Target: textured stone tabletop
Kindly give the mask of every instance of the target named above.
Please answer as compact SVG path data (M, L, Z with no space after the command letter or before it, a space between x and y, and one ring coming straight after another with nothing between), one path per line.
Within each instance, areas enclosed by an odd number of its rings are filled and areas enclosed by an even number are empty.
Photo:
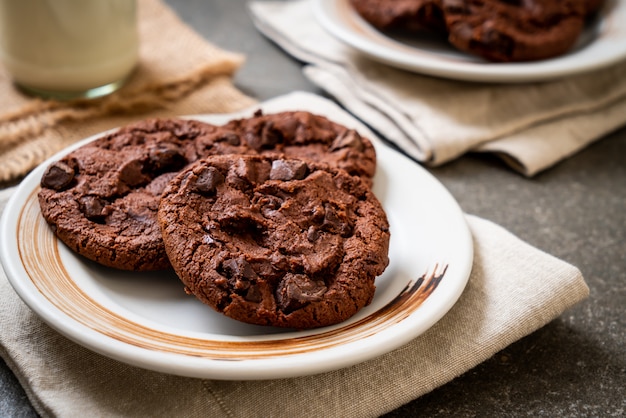
M590 288L590 297L543 328L508 347L487 361L446 385L392 412L387 416L464 417L487 416L601 417L626 415L626 239L626 129L622 128L547 171L529 180L513 172L496 159L488 156L469 155L442 167L429 170L449 189L465 212L479 216L499 224L529 243L578 267ZM263 37L253 26L243 0L165 0L179 16L214 44L247 55L247 62L234 79L238 87L251 96L263 100L295 90L304 90L323 94L304 78L300 70L301 65ZM23 390L4 362L0 362L0 416L23 417L36 416Z

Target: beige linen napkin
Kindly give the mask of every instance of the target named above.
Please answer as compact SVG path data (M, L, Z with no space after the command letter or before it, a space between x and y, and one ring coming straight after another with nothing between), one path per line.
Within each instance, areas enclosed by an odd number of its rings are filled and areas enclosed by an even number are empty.
M309 64L303 71L316 84L330 94L355 115L418 161L432 165L440 165L471 151L495 153L524 175L531 176L561 161L626 122L626 62L595 72L550 82L522 84L488 84L456 81L424 76L400 70L373 61L330 36L314 18L312 0L299 0L290 2L254 1L249 6L257 28L291 55Z
M55 152L80 139L139 118L208 112L216 113L234 111L250 105L255 102L231 85L232 75L244 61L244 56L223 50L210 44L178 18L173 11L159 0L138 0L138 25L140 41L139 64L129 81L120 91L98 100L65 102L45 101L26 96L15 88L4 68L0 63L0 166L0 184L18 179Z
M266 381L222 381L185 378L139 369L96 354L70 341L47 326L18 298L0 269L0 354L17 376L38 412L44 416L81 417L86 413L100 417L130 416L137 417L171 416L200 417L374 417L394 409L444 384L487 359L508 345L543 326L588 295L588 289L578 269L523 242L502 228L486 220L468 214L466 218L472 232L475 256L468 284L455 306L428 331L397 350L351 367L312 376ZM334 103L310 93L292 93L264 104L274 110L302 109L349 120L351 125L362 126ZM0 193L0 202L7 200L9 189Z

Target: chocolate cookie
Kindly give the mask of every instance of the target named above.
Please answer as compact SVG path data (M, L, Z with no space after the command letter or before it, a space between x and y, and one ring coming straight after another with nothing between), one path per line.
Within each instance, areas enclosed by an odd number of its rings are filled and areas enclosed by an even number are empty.
M163 195L158 214L167 253L175 270L189 293L216 310L230 317L247 323L304 329L329 325L344 321L372 301L375 290L374 279L383 272L388 263L389 225L382 206L362 179L327 165L276 156L224 155L207 157L186 168L170 182Z
M199 122L170 119L153 119L132 124L76 149L60 160L53 163L48 167L41 179L41 190L38 195L42 214L57 236L74 251L103 265L128 270L154 270L168 268L170 265L166 255L157 221L157 211L161 193L168 181L181 169L198 158L195 139L211 134L217 127Z
M371 186L376 167L376 154L372 143L356 131L331 121L322 116L303 111L298 111L263 114L259 111L253 117L233 120L225 125L211 137L207 137L210 146L224 141L216 141L217 137L224 137L239 147L238 153L255 154L279 153L291 158L297 158L317 162L323 162L361 177ZM217 154L208 149L200 151L206 154ZM199 140L200 148L203 141Z
M351 5L363 19L376 28L383 31L405 31L412 32L427 29L445 31L445 24L439 3L439 0L350 0Z
M428 28L447 34L449 43L459 50L496 62L510 62L540 60L561 55L571 49L578 39L589 16L597 12L603 4L604 0L565 0L561 1L547 0L350 0L353 7L369 24L383 31L414 31Z
M447 28L449 42L458 49L480 56L490 61L510 62L540 60L557 56L567 52L577 41L583 29L586 17L590 11L583 0L439 0L441 4Z

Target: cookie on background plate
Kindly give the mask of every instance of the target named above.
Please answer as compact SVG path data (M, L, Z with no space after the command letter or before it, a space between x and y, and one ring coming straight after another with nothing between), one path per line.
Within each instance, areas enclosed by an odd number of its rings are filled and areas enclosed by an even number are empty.
M472 0L468 1L452 0L440 0L448 32L448 41L458 49L484 58L491 61L504 62L533 61L562 55L572 48L582 33L587 15L595 10L600 4L587 5L585 0Z
M569 51L577 42L584 28L586 21L596 13L604 4L604 0L390 0L350 0L351 5L358 14L373 27L385 32L408 32L417 37L425 28L447 37L447 42L457 49L493 62L515 62L540 60L559 56Z
M196 121L172 119L152 119L131 124L93 141L71 152L48 167L41 179L41 188L38 197L42 214L60 240L77 253L103 265L120 269L141 271L165 269L170 267L165 251L157 221L157 212L161 194L166 184L179 170L198 159L195 140L216 130L215 126Z
M441 9L439 4L440 0L350 0L351 5L363 19L376 28L382 31L413 32L417 32L427 29L445 32L445 25Z
M300 329L307 329L339 323L351 317L372 301L375 290L375 278L382 273L388 264L389 226L384 210L366 183L359 178L329 165L274 155L224 155L207 157L186 168L170 182L162 196L158 217L169 259L187 291L209 306L231 318L248 323Z

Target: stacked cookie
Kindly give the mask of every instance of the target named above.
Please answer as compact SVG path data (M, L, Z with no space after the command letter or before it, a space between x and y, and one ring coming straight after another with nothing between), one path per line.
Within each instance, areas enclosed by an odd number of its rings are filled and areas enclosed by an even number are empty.
M406 31L413 32L429 28L445 34L450 44L460 50L496 62L510 62L540 60L557 56L566 53L576 43L588 18L598 11L603 4L603 0L391 0L349 0L356 11L367 21L375 27L384 31Z
M252 117L234 120L221 127L192 120L164 119L148 120L129 125L80 147L49 166L42 177L39 199L42 214L60 240L76 252L107 267L140 271L174 268L187 292L229 317L250 323L304 329L334 324L347 319L373 300L374 280L388 265L389 227L385 212L371 190L377 155L370 141L355 131L309 112L288 112L266 115L259 112Z

